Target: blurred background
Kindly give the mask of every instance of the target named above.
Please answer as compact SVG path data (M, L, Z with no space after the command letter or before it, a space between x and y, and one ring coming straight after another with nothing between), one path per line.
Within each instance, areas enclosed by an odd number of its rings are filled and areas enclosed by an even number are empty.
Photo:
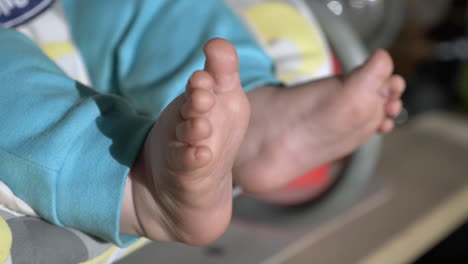
M369 49L386 48L390 51L395 61L396 72L404 76L408 85L407 90L403 97L405 111L399 118L400 125L411 126L412 121L421 119L438 112L451 113L447 116L457 116L456 122L463 123L468 116L468 0L412 0L396 1L392 0L384 1L351 0L345 1L325 0L324 4L335 13L344 17L351 22L354 28L364 41ZM430 250L424 253L415 263L468 263L468 224L464 223L453 232L447 232L445 238ZM464 178L468 177L468 171L462 169L455 177ZM426 159L423 155L413 159ZM441 151L440 156L449 154ZM430 171L426 171L428 177L431 177ZM466 210L466 206L458 209ZM431 144L430 140L424 144ZM443 178L444 174L437 175ZM452 166L449 162L446 166ZM449 146L446 150L451 151Z
M415 117L426 112L441 109L455 111L465 111L468 103L468 69L466 61L468 60L468 48L467 27L468 23L467 14L468 1L462 0L435 0L431 1L417 0L406 0L407 10L401 33L391 47L391 51L396 61L396 70L407 77L409 89L404 98L410 116Z

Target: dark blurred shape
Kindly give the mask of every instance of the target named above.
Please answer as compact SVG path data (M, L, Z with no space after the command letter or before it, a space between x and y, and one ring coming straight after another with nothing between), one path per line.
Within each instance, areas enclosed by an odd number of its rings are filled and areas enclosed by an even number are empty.
M222 257L227 254L226 253L224 247L217 245L213 245L205 248L204 251L205 255L206 255L210 257Z
M402 98L411 118L433 110L454 110L463 105L463 90L468 88L462 87L465 74L464 70L468 56L467 15L468 0L453 0L435 1L429 5L427 1L415 0L407 0L408 6L407 19L405 23L403 32L397 44L392 50L396 60L397 71L405 76L408 82L408 90Z
M459 263L468 263L468 253L467 249L468 239L468 223L461 227L454 233L442 242L436 246L429 252L419 259L413 264L421 264L444 263L456 264Z

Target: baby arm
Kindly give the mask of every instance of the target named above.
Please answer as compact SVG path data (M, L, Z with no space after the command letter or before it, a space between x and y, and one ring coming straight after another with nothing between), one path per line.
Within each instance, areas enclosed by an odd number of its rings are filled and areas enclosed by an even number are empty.
M126 178L153 121L137 114L127 103L115 96L101 94L69 78L29 40L18 33L0 28L0 41L2 45L0 56L5 67L0 73L1 90L0 99L2 125L0 129L0 180L9 186L15 194L30 205L45 219L57 225L73 227L122 245L134 241L133 237L119 235L120 203Z

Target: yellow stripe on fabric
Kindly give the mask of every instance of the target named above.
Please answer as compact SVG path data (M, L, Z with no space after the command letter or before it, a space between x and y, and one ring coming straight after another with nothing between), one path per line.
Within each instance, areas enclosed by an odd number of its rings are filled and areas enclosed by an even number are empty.
M113 246L113 247L109 249L97 257L88 261L80 263L83 264L108 264L110 261L114 253L116 253L118 249L117 247Z
M269 43L275 40L283 39L292 42L302 57L302 63L296 67L296 69L289 72L283 73L278 77L285 82L291 81L302 75L310 75L317 71L326 61L326 49L323 47L318 29L314 27L295 9L286 3L276 2L268 2L258 4L246 10L245 15L251 23L264 42Z
M40 46L41 48L48 57L54 60L64 56L70 55L75 53L76 51L72 43L66 42L54 42L52 43L44 44Z
M126 252L121 256L124 257L129 255L137 250L138 250L147 244L151 242L150 240L144 238L142 239L141 239L128 248Z
M0 217L0 263L6 263L10 254L12 242L12 234L10 229L8 225L2 217Z

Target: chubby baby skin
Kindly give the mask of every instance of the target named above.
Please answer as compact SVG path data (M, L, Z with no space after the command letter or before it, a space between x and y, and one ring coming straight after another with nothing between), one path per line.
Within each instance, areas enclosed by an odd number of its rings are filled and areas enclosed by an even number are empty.
M402 106L400 97L406 86L401 76L393 75L393 61L385 51L378 51L362 66L346 76L335 77L286 88L269 86L260 87L246 94L242 90L238 69L238 58L234 47L227 40L213 39L204 46L206 61L204 70L194 72L187 84L186 91L172 102L163 112L151 130L127 180L121 211L121 233L140 236L159 241L174 241L192 245L205 245L215 240L224 233L230 221L232 212L232 183L239 184L248 194L261 195L278 189L314 167L347 155L371 138L376 133L388 133L394 128L393 118L400 113Z

